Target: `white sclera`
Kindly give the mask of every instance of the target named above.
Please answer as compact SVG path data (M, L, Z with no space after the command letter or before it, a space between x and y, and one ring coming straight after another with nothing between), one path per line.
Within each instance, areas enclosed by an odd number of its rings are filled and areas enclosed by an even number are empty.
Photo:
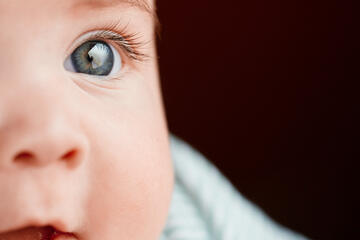
M110 73L109 72L109 76L117 73L121 70L123 62L122 63L122 59L118 51L110 44L109 45L110 47L113 52L114 60L113 67Z

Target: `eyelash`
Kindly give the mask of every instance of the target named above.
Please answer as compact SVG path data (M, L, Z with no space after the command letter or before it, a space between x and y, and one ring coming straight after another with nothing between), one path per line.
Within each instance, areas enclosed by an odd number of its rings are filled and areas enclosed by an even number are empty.
M101 40L106 42L111 41L125 52L126 56L133 60L140 62L144 62L144 61L148 60L149 56L141 50L149 43L142 40L139 33L131 33L126 26L121 26L119 22L114 22L102 28L104 30L99 30L84 40L84 42L94 40Z

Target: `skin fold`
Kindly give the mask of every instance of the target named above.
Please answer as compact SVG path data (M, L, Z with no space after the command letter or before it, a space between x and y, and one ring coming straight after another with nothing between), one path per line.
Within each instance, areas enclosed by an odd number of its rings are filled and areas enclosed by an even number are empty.
M145 8L120 1L44 0L0 0L0 197L0 233L26 227L51 225L66 232L74 233L78 239L91 240L111 240L115 239L140 240L157 240L165 224L173 187L173 168L170 157L167 127L160 90L155 44L153 16L148 12L155 4L150 0ZM149 57L144 61L136 61L126 56L123 49L116 47L122 59L122 69L110 77L98 77L69 71L63 67L66 59L79 44L78 40L87 32L109 28L115 25L115 30L136 33L139 41L146 42L140 50Z

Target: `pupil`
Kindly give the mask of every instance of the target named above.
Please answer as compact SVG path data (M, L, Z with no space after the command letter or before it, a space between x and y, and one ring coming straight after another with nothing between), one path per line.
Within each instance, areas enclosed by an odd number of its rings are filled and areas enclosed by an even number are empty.
M92 63L93 57L88 54L87 55L87 59L90 63L91 61Z

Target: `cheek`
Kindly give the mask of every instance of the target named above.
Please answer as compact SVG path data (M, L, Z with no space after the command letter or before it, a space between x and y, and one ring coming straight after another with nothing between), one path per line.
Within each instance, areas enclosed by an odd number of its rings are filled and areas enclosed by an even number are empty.
M92 128L91 137L93 145L88 167L89 178L87 204L85 209L85 218L84 231L88 234L84 239L123 239L156 240L165 223L171 198L173 183L173 171L170 157L167 133L160 111L150 104L144 104L141 113L122 111L120 115L104 114L107 119L94 118L94 126L101 126L101 128Z

